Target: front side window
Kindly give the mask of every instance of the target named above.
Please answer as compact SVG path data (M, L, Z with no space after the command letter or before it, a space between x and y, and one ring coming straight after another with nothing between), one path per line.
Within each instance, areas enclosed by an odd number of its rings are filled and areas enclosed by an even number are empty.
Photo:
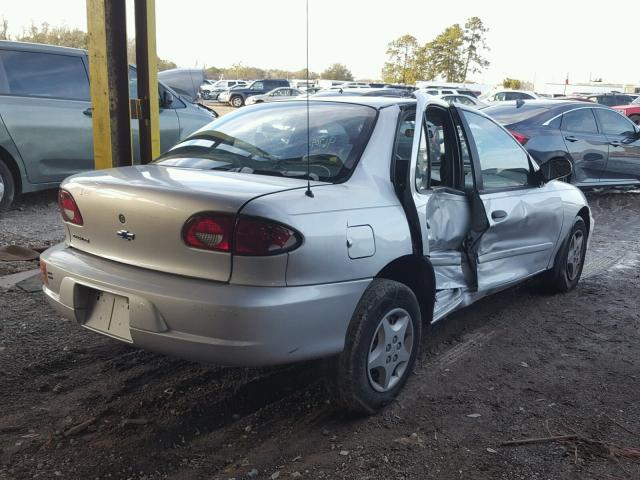
M208 128L197 132L162 155L154 162L158 165L249 174L289 177L307 179L307 158L311 180L338 183L347 179L355 167L369 139L377 114L375 109L367 106L324 102L310 102L309 107L310 127L307 131L307 107L305 103L273 102L256 111L241 110L220 118L211 123Z
M264 83L262 82L255 82L251 85L250 89L253 90L263 90L264 88Z
M519 145L516 140L491 120L483 116L473 112L462 110L461 113L467 121L477 148L483 186L484 190L522 187L532 184L530 163L527 154Z
M580 133L598 133L597 125L591 108L584 108L566 113L562 117L562 121L561 128L563 131Z
M77 56L32 52L5 50L0 50L0 71L3 71L6 81L0 82L0 94L5 94L35 97L68 99L90 101L88 76L81 57Z
M635 132L633 123L620 113L615 111L602 108L597 108L595 111L605 134L614 135L629 135Z

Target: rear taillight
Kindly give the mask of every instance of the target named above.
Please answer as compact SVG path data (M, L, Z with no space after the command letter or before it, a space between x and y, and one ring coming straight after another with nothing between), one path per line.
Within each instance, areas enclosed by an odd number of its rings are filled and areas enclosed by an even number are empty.
M230 252L234 220L233 216L221 214L205 214L195 216L188 220L183 229L183 240L189 246L195 248L209 250L226 252Z
M513 130L509 130L509 131L512 135L520 144L525 145L528 141L529 139L530 138L520 133Z
M183 229L183 239L186 245L193 248L225 252L231 252L238 255L251 256L265 256L283 253L297 248L302 242L302 238L300 234L288 227L270 220L254 217L240 217L236 223L232 215L211 213L197 215L188 220Z
M240 217L236 227L234 241L234 253L241 255L252 255L257 256L272 255L289 251L299 246L301 242L301 238L299 234L293 230L280 224L265 219L250 217Z
M60 189L58 196L58 203L61 214L64 220L68 222L72 223L76 225L83 225L83 219L79 209L75 201L70 193L66 190Z

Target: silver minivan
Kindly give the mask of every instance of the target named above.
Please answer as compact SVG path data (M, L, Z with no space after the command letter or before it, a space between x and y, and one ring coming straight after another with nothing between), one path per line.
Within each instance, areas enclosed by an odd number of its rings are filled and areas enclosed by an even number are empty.
M18 42L0 41L0 211L8 208L16 194L54 188L67 176L93 168L93 140L87 52L80 49ZM159 82L161 146L163 152L216 117L214 112L190 102ZM130 67L130 96L137 99L136 67ZM131 121L133 147L138 143L138 121ZM138 163L138 148L133 148L133 162Z

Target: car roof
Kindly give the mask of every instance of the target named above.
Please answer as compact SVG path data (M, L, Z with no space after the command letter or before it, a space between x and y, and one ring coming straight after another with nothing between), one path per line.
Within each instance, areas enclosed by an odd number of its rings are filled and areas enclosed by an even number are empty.
M7 49L24 51L52 53L72 55L86 55L87 51L83 49L53 45L25 42L12 41L0 40L0 49Z
M569 100L561 100L545 99L543 100L526 100L522 103L528 107L538 107L538 112L533 115L514 122L508 122L504 124L514 124L523 122L527 122L534 118L539 122L549 121L549 120L572 110L588 108L595 109L603 109L612 110L604 105L595 103ZM483 108L482 111L490 116L498 116L510 113L516 114L518 111L517 105L519 101L505 101ZM522 109L525 111L530 109Z
M309 101L318 102L341 103L355 104L367 106L379 109L395 105L409 105L417 103L415 99L408 97L399 97L367 96L342 94L341 95L322 97L310 97ZM297 98L288 100L292 102L306 102L306 95L302 98Z
M573 105L584 106L598 106L594 103L588 103L576 100L571 100L539 99L531 99L529 100L520 100L512 101L512 100L500 102L487 108L492 108L502 106L504 107L509 106L516 106L522 102L527 105L534 105L542 107L554 108L560 106L566 105L569 106Z

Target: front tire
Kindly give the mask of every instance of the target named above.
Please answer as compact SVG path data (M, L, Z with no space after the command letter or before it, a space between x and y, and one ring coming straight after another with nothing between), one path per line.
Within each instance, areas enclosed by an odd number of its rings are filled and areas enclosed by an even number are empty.
M584 221L581 217L576 217L573 227L559 252L556 257L554 268L548 272L545 281L545 285L550 292L555 293L565 293L574 289L578 284L583 269L588 235L587 229Z
M240 96L233 96L230 101L231 105L236 108L243 106L244 102L243 98Z
M15 183L12 175L9 169L4 162L0 159L0 212L7 211L13 201L15 193Z
M363 295L351 320L347 333L344 351L334 360L328 373L330 386L338 404L349 411L361 414L371 414L389 404L403 388L412 370L421 346L422 325L419 304L412 290L402 283L385 279L374 279Z

